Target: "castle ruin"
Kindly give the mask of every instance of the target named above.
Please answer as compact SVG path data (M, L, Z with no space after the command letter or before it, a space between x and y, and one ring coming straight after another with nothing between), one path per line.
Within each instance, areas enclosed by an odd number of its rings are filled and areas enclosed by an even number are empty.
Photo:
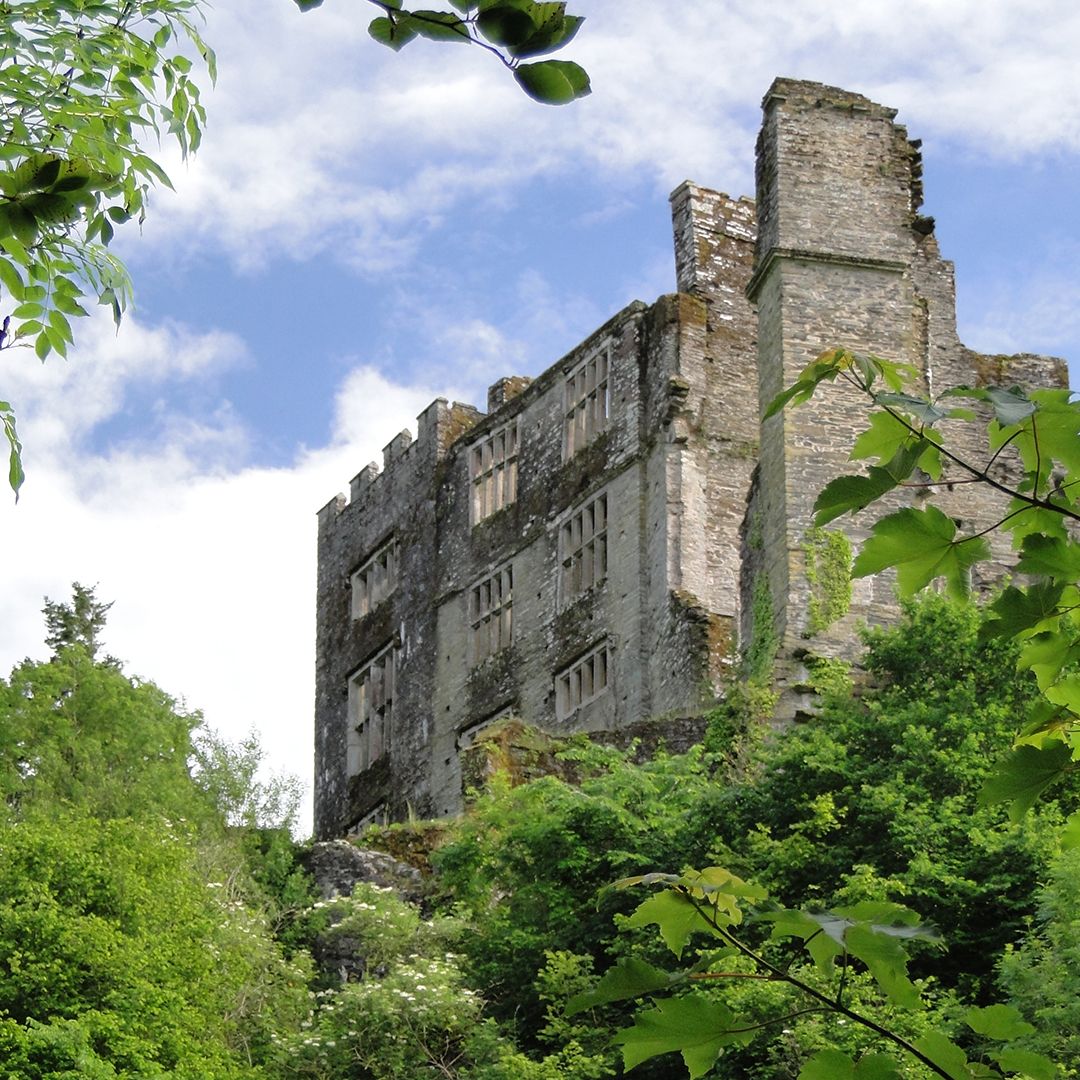
M839 345L914 365L929 388L960 384L1066 385L1064 363L1032 354L986 357L964 347L956 335L953 266L940 257L931 219L921 217L920 151L890 110L852 92L779 78L767 93L758 145L756 202L684 183L672 195L677 292L648 305L634 301L537 378L504 377L488 391L487 411L437 399L419 417L417 439L403 431L385 447L383 466L369 465L319 513L315 781L316 838L339 836L368 822L455 813L462 805L461 753L484 727L510 713L549 732L618 731L651 717L690 715L716 698L745 644L767 636L794 701L803 655L853 655L859 621L882 621L897 610L888 578L856 580L847 614L823 620L813 560L812 504L827 480L846 470L853 438L865 425L865 403L839 386L762 424L763 408L821 351ZM980 487L967 484L947 496L949 514L966 521L992 521ZM857 543L872 517L835 522Z

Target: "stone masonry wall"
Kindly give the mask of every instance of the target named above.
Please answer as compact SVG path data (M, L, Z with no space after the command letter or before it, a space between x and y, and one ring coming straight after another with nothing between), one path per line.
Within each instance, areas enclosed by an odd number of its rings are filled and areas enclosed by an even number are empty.
M812 619L815 583L808 569L813 502L829 479L853 468L847 456L866 419L865 401L837 383L806 405L760 423L767 403L824 349L841 346L912 364L929 391L960 383L1064 386L1065 364L1039 355L982 356L962 346L956 334L953 267L940 256L931 220L919 215L922 191L920 152L889 109L837 88L779 78L767 92L758 147L756 203L685 183L671 195L677 293L627 307L540 376L502 378L488 390L487 411L437 400L420 416L416 441L405 431L385 448L382 469L372 464L319 513L315 782L317 838L335 837L374 817L451 815L463 805L461 755L486 725L508 714L548 732L624 733L653 718L691 717L718 694L738 664L739 651L775 643L782 719L799 713L807 654L855 656L859 621L881 622L897 613L889 576L854 582L851 611L827 628ZM396 686L386 750L365 768L349 762L357 718L350 713L349 682L387 647L397 649ZM600 492L607 495L607 572L579 596L563 595L559 539L562 524ZM519 426L517 498L477 523L473 519L470 455L479 442L511 422ZM603 352L610 358L607 427L570 457L563 450L568 377L578 365ZM507 566L513 574L513 631L508 645L480 661L474 655L469 599L476 585ZM353 618L350 580L391 539L400 546L397 586L364 616ZM606 688L567 713L556 710L559 674L604 643L610 652ZM990 523L994 500L974 485L957 485L940 503L957 520ZM875 519L869 512L833 523L858 544ZM958 430L961 448L975 455L978 435ZM988 578L1004 569L1010 557L999 545ZM876 512L903 504L898 491Z

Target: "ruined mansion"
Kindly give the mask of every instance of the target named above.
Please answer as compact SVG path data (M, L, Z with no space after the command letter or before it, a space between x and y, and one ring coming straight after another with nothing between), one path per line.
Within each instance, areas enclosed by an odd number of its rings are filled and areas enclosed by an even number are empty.
M817 84L780 79L768 90L757 148L757 199L734 198L685 182L672 196L677 291L648 304L632 302L537 378L504 377L488 391L487 411L437 399L419 416L417 438L404 431L386 446L382 468L369 464L319 513L315 781L315 836L335 837L370 821L454 813L462 804L461 754L483 728L509 713L550 732L622 730L650 717L689 716L712 700L740 655L755 640L777 651L779 675L797 690L800 656L853 654L858 622L882 620L896 609L888 579L856 580L849 609L825 617L810 508L824 483L845 469L854 437L865 423L865 404L837 388L762 423L763 407L821 351L839 344L912 364L931 389L961 384L1065 385L1065 364L1041 356L981 356L960 344L955 329L953 267L940 257L931 219L921 217L920 153L890 110L859 95ZM967 521L990 520L979 485L966 485L947 496L949 514ZM863 515L837 522L856 542L868 528Z

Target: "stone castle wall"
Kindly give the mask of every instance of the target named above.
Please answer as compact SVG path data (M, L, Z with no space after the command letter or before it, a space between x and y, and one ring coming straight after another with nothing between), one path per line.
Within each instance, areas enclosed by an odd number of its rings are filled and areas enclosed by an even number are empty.
M956 336L952 265L941 259L929 220L919 216L922 162L892 110L840 89L780 79L765 97L756 202L684 183L672 196L677 294L627 307L537 379L503 378L488 391L488 411L437 400L421 416L415 442L404 432L387 446L381 471L372 464L320 512L316 724L316 835L332 837L373 818L453 814L462 800L461 754L483 726L510 712L547 731L627 731L650 717L689 715L714 698L738 660L738 649L765 633L779 645L778 677L789 689L801 683L803 655L854 655L857 621L881 621L896 612L888 577L855 582L851 612L827 629L811 625L813 582L806 569L813 501L828 479L851 468L847 453L865 421L865 404L840 388L761 424L764 406L822 350L839 344L913 364L927 386L1010 381L1064 386L1064 364L1040 356L983 357L962 346ZM579 594L569 597L560 530L598 495L607 497L607 569ZM478 520L473 462L478 446L512 425L517 432L517 488L508 504ZM608 363L607 422L570 455L563 426L574 371L603 353ZM492 655L476 655L476 591L497 574L512 585L512 625ZM394 658L393 700L375 753L356 687L390 650ZM355 609L358 570L390 544L396 554L396 584L365 613ZM567 709L563 676L603 647L607 660L601 690ZM988 520L992 511L972 484L951 494L947 512L968 521ZM870 514L837 522L857 542L874 520ZM798 711L798 694L789 691L785 708Z

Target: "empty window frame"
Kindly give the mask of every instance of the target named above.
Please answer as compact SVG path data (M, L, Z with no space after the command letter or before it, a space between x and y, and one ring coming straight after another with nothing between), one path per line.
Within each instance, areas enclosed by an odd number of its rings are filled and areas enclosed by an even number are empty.
M350 678L348 707L349 717L347 750L347 768L349 775L354 775L367 769L387 753L391 738L398 648L390 644Z
M560 593L560 606L565 606L593 586L605 579L607 571L607 542L608 496L606 491L594 497L564 520L559 528Z
M565 719L577 709L595 699L608 688L610 680L610 646L606 641L576 661L568 668L556 676L556 715L559 720Z
M472 525L476 523L515 501L517 492L517 469L519 434L518 421L516 419L469 447L469 471L472 493Z
M477 664L510 644L512 635L512 603L513 577L512 566L507 565L473 587L469 596L469 618L471 630L471 663Z
M359 619L377 607L396 588L400 564L400 543L394 538L384 544L351 575L351 614L353 619Z
M568 458L590 442L607 427L608 415L608 390L609 356L608 350L604 349L585 360L567 375L564 392L564 458Z
M370 826L386 826L389 821L389 813L387 803L382 801L366 814L348 831L349 835L358 835Z
M458 733L456 741L456 747L459 751L467 749L472 746L483 737L485 732L496 724L505 719L519 715L516 706L511 704L503 707L485 718L465 728Z

